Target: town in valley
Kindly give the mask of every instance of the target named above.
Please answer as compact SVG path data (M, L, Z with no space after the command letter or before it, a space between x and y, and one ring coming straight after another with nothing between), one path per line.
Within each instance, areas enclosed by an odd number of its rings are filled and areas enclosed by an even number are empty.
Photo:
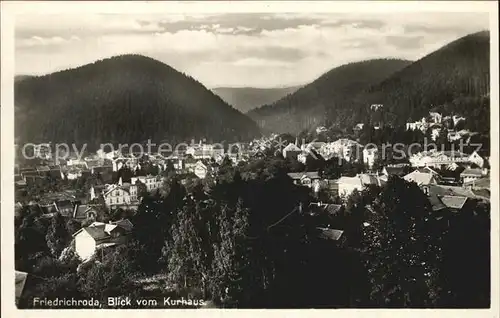
M77 27L78 21L61 15L61 28L44 28L47 17L19 18L16 23L15 130L14 204L15 296L18 309L113 308L489 308L491 300L490 219L491 182L490 113L490 32L483 30L488 17L432 14L413 19L413 13L405 13L404 21L395 16L270 15L252 13L178 18L98 15L87 20L88 29ZM328 45L336 48L330 55Z

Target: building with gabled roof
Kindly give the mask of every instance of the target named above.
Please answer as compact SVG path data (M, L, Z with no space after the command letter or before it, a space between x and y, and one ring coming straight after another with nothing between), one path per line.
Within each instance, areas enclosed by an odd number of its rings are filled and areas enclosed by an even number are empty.
M482 169L476 168L468 168L470 169L466 169L460 174L460 178L463 183L467 183L473 181L478 180L482 178L486 175L487 175L487 171Z
M461 210L464 206L468 199L467 197L457 196L445 195L441 197L440 198L441 202L448 208L456 210Z
M284 148L282 152L284 158L297 159L299 154L303 151L295 144L291 143Z
M334 229L322 227L317 227L316 229L318 232L318 238L328 241L335 244L339 247L343 246L346 242L346 238L343 230L338 229Z
M480 190L485 189L489 190L491 185L490 177L488 176L484 176L484 177L477 179L472 180L463 183L463 187L468 188L474 190Z
M402 177L408 173L409 166L407 165L386 165L388 166L384 166L381 173L387 176L395 175L396 176Z
M73 212L72 217L76 220L80 221L87 220L96 220L96 219L98 215L98 210L93 207L92 205L84 204L77 204L74 209Z
M319 191L320 181L320 177L318 172L296 172L294 173L288 173L288 176L293 180L294 184L305 186L311 188L312 188L316 191Z
M104 223L100 222L94 222L86 227L82 228L73 234L75 251L82 260L86 260L90 258L100 249L120 245L126 242L132 229L131 223L129 220L128 223L124 222L119 223L117 222Z
M106 205L109 209L125 208L126 209L135 209L139 206L138 188L136 184L123 183L125 184L111 185L104 191L103 195Z
M431 173L425 173L417 171L414 171L404 176L403 179L410 182L414 182L418 184L418 185L422 185L437 184L437 178Z
M349 177L343 176L338 179L338 192L340 196L348 196L355 190L362 191L365 186L375 185L376 186L381 186L387 182L377 175L367 174L359 174L354 177Z

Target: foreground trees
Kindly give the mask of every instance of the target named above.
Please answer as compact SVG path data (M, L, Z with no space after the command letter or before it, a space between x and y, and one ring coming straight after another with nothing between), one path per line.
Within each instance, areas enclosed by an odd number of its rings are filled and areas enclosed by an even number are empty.
M137 214L133 218L134 230L129 243L99 255L77 271L74 255L65 249L61 258L56 260L62 246L58 239L66 237L62 230L69 225L56 217L51 220L41 218L36 211L23 210L16 220L16 269L26 271L42 278L36 293L55 296L65 293L79 297L96 297L100 299L118 295L163 297L167 293L211 300L219 307L237 308L382 307L487 307L489 303L489 204L479 204L473 201L459 212L440 215L442 219L437 218L426 196L416 184L393 177L381 188L373 186L353 193L338 214L318 217L309 215L309 189L294 185L287 175L287 164L283 158L271 157L237 167L225 166L215 180L192 182L187 189L174 177L168 180L159 193L144 198ZM321 238L317 228L326 226L342 230L347 241L338 241ZM138 282L149 278L160 286L154 291L147 290Z

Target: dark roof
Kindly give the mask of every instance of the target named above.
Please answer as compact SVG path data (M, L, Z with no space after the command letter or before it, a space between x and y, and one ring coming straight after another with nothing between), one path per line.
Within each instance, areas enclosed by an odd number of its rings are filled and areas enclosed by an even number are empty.
M407 168L406 166L396 167L386 166L385 169L388 175L404 176L406 174Z
M27 167L23 168L21 168L18 170L22 173L31 172L36 172L36 169L33 167Z
M38 172L46 172L50 171L50 168L47 166L37 166L36 169Z
M489 201L491 194L489 189L481 188L483 189L472 189L472 192L477 196L483 199L488 199Z
M122 228L126 231L128 232L132 231L133 227L133 224L127 219L124 219L114 222L111 223L114 224Z
M22 171L21 174L23 177L31 176L35 177L33 176L38 176L38 172L34 170L31 170L27 171Z
M483 172L482 169L466 169L459 175L462 176L472 176L479 177L483 176Z
M344 231L336 229L322 228L318 228L320 227L316 228L320 231L319 237L325 239L333 240L336 241L340 240L341 236L343 235Z
M79 204L81 205L76 205L74 210L73 211L73 218L78 220L82 220L87 218L87 214L88 212L93 211L97 214L97 211L93 206L85 204Z
M84 205L79 205L75 206L75 208L73 212L73 218L76 219L86 219L86 213L85 213L87 209L87 205L83 204Z
M51 204L39 204L39 208L41 209L44 214L49 214L58 212L57 209L56 205L53 203L49 203Z
M92 167L95 174L96 173L101 173L111 171L112 173L113 167L111 166L94 166L96 167Z
M427 186L429 189L429 193L434 195L443 196L449 195L452 196L459 196L466 197L472 199L476 199L477 197L471 190L461 187L456 186L440 185L436 185L432 184Z
M87 161L86 162L87 166L89 169L99 167L100 165L100 160L89 160Z
M433 195L431 194L428 199L431 205L433 211L439 211L446 208L446 206L437 195Z
M94 240L102 240L107 238L110 236L104 231L105 227L103 226L89 226L82 229L87 232Z
M288 173L288 176L293 179L300 179L303 177L307 177L313 179L319 179L320 177L318 172L298 172L296 173Z
M471 186L474 188L486 189L490 189L491 182L489 176L487 177L485 177L475 180L464 183L464 186Z
M333 204L329 204L324 207L325 212L326 212L330 215L334 216L335 215L342 209L342 205Z
M423 173L429 173L435 176L440 176L440 174L436 171L432 169L429 167L420 167L416 169L413 171L417 171Z
M17 181L16 180L15 185L17 186L24 187L22 186L27 186L27 182L24 180L22 179Z

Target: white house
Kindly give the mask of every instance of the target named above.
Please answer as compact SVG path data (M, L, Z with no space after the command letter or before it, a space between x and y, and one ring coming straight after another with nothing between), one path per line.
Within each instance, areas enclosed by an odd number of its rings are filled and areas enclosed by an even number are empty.
M111 209L122 208L128 208L133 209L138 206L138 192L137 185L127 184L121 185L112 185L104 192L103 196L107 207Z
M344 196L346 197L350 195L354 190L361 191L363 190L364 186L373 185L381 186L386 182L376 175L364 174L360 174L354 177L348 177L344 176L338 179L337 184L338 182L338 192L340 196Z
M163 182L163 178L158 176L147 175L149 176L144 176L132 177L131 180L131 185L136 185L137 181L139 181L145 185L148 192L154 191L162 187Z
M66 165L69 166L74 166L87 167L87 161L83 159L77 158L70 158L66 160Z
M34 154L33 152L34 157L42 159L50 160L52 157L50 145L50 143L46 144L42 144L44 143L40 144L34 145Z
M485 164L485 161L475 150L468 158L471 163L473 163L482 168Z
M367 148L363 149L363 163L369 167L370 168L372 168L375 162L378 158L379 154L378 153L378 149L375 147L371 147L373 148Z
M406 130L417 130L426 131L428 127L428 124L425 118L425 117L421 119L421 120L413 122L406 123Z
M363 130L364 126L364 124L363 123L359 123L355 125L353 129L354 131L358 131L358 132L362 130Z
M320 191L319 190L320 184L320 177L318 173L319 172L300 172L296 173L288 173L288 176L293 180L294 184L305 186L311 188L316 192Z
M316 128L316 133L319 134L325 132L329 131L328 130L327 128L323 126L320 126Z
M297 160L303 164L306 164L307 160L307 158L309 155L309 153L308 153L304 151L302 152L297 156Z
M193 171L196 176L201 179L204 179L206 176L208 172L208 168L202 161L198 161L194 167Z
M412 166L417 167L425 167L423 166L436 167L447 166L453 163L465 163L469 162L469 156L465 154L458 151L441 151L431 150L429 151L420 152L411 156L409 160Z
M357 142L349 139L342 138L334 142L329 143L325 143L320 149L320 153L325 159L329 159L335 156L339 157L349 162L351 162L359 160L362 154L362 150L363 146Z
M124 224L122 221L106 223L98 222L94 222L90 225L77 231L77 232L73 234L75 251L78 256L83 260L86 260L93 256L99 249L110 247L122 244L126 242L127 236L132 230L131 224L128 220Z
M299 154L302 152L301 149L295 144L291 143L285 147L282 152L283 152L283 157L286 158L290 158L297 159Z
M437 123L441 123L442 121L442 115L439 113L435 112L431 112L430 111L429 116L432 122Z
M486 176L487 174L487 169L465 169L460 175L461 180L464 184L466 183L470 183L474 181L478 180Z
M440 134L442 129L440 126L435 126L431 128L431 136L432 140L436 141Z
M417 170L416 170L404 176L403 179L410 182L414 182L418 184L419 186L422 185L437 184L437 177L433 174L429 172L430 173L421 172Z
M454 126L456 126L459 122L464 121L467 119L461 116L453 115L452 117Z
M69 180L74 180L80 178L82 175L82 170L76 167L71 167L67 170L66 175L66 179Z

